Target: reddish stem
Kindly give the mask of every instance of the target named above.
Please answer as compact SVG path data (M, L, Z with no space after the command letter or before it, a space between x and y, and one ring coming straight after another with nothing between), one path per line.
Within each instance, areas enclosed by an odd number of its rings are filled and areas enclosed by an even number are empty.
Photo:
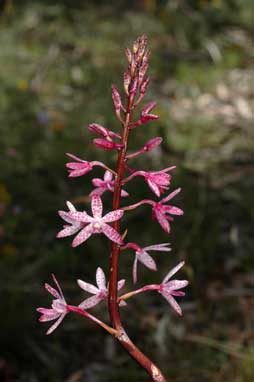
M121 345L140 366L145 369L154 382L166 382L165 378L161 372L148 357L144 355L130 339L126 333L122 323L119 310L117 286L119 267L119 257L120 249L119 245L113 243L112 248L110 262L109 288L108 297L108 302L110 315L113 328L117 330L118 334L116 337ZM123 130L122 141L123 147L120 151L118 156L117 171L116 169L117 174L115 182L115 185L113 201L113 210L119 209L120 205L121 191L122 182L124 175L125 165L127 160L126 156L131 120L131 114L134 103L134 95L130 94L128 98L125 116L125 120L123 122ZM120 220L113 223L113 227L120 233Z

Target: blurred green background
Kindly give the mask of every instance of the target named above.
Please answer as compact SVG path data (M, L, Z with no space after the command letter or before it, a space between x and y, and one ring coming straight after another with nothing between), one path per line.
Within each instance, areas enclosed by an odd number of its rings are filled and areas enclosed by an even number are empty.
M131 336L175 382L250 382L254 380L254 307L253 240L254 144L253 121L254 89L253 48L251 37L254 31L252 0L209 0L70 1L1 1L0 21L0 149L1 165L0 188L0 294L0 380L6 382L146 382L147 377L103 331L91 323L73 316L67 317L63 325L49 338L44 335L47 325L37 323L36 306L49 306L50 298L43 289L43 283L50 280L50 272L56 274L69 301L79 302L85 297L74 281L78 278L93 282L97 265L108 269L109 245L103 236L92 237L83 247L72 250L69 239L56 240L55 236L62 224L56 210L64 209L65 201L72 200L80 209L88 207L87 196L91 189L91 177L103 175L100 170L81 178L68 179L65 168L66 159L65 152L70 152L89 160L104 160L113 167L116 158L89 145L92 135L85 129L89 122L98 122L115 130L119 128L113 112L110 93L111 82L121 85L121 77L125 65L124 50L140 34L147 32L152 52L150 66L151 84L146 99L158 101L159 121L148 124L136 130L130 144L134 150L155 135L164 137L163 148L134 161L136 168L158 169L177 164L171 188L183 187L182 195L176 198L175 204L185 210L185 216L176 219L169 238L150 217L150 208L141 208L125 219L129 240L145 245L170 241L174 250L168 254L154 254L160 270L155 274L140 265L139 285L149 282L159 282L165 273L180 260L185 259L187 264L181 276L190 280L186 298L181 301L184 312L183 318L177 318L165 301L152 293L135 298L122 311L122 317ZM134 180L129 189L131 202L153 196L141 180ZM121 260L121 275L131 281L132 253L125 253ZM107 321L105 307L101 306L93 312ZM106 209L110 209L111 195L105 195Z

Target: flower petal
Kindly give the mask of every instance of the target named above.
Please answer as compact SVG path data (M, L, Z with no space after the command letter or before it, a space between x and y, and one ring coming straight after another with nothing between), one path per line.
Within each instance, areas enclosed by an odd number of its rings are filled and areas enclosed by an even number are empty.
M163 286L168 290L177 290L185 287L190 283L186 280L173 280L168 282Z
M125 283L125 279L122 279L118 281L117 285L117 289L118 291L122 288L124 287Z
M60 324L64 318L66 314L65 312L64 314L62 314L56 322L50 327L46 333L48 335L52 333Z
M94 195L92 196L91 207L93 215L93 217L97 219L100 218L101 218L103 209L102 202L101 198L97 195Z
M112 211L106 214L102 219L102 220L104 223L111 222L118 220L123 216L124 212L124 210L118 209L119 210Z
M133 283L136 284L137 280L137 269L138 259L136 255L134 260L132 273L133 279Z
M50 284L45 283L45 288L49 293L55 297L55 298L60 299L61 297L58 291L54 288L49 285Z
M180 306L176 301L171 295L166 295L162 293L161 293L163 296L168 302L176 312L177 314L182 315L182 310Z
M154 260L147 252L143 251L141 252L136 252L138 260L148 268L154 271L158 270L156 264Z
M152 251L156 250L154 251L171 251L171 248L169 247L170 243L160 243L162 244L158 244L149 246L143 248L144 251L152 250Z
M175 196L181 191L181 188L179 188L177 189L172 192L166 197L161 200L160 203L165 203L170 200Z
M155 208L153 209L155 217L156 218L158 222L164 230L165 231L168 233L170 233L170 225L168 221L164 215Z
M102 298L100 296L96 295L97 296L93 296L88 298L81 303L79 305L80 308L86 310L91 308L95 306L101 302L102 300Z
M100 267L98 267L96 273L96 282L98 286L99 290L103 290L107 289L106 284L106 280L105 275L103 271Z
M55 237L60 238L61 238L73 235L74 234L79 231L82 227L73 225L71 226L65 227L65 228L58 232L57 236Z
M124 244L121 236L114 228L107 224L103 224L102 228L102 232L112 241L120 245Z
M93 218L90 216L84 211L82 212L70 212L68 213L70 218L74 221L80 222L89 223L93 221Z
M89 224L79 232L79 233L75 238L72 243L72 247L75 247L81 244L87 240L93 233L93 228L91 224Z
M164 284L176 273L184 266L185 262L183 261L182 261L171 270L168 273L165 277L162 282L162 284Z
M92 294L96 294L99 293L99 289L95 286L92 284L86 282L82 280L78 279L77 282L80 288L87 292Z

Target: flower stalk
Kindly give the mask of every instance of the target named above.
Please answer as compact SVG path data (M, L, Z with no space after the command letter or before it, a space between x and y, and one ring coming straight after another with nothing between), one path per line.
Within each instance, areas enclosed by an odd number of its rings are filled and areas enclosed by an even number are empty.
M135 285L138 278L138 262L152 271L157 271L157 265L149 251L166 252L172 251L169 242L144 246L127 240L128 230L121 234L121 221L126 211L130 211L143 205L148 205L152 210L152 216L166 233L170 233L173 216L182 215L183 211L179 208L167 203L181 191L180 187L158 201L147 198L125 206L121 206L121 198L129 197L129 193L123 188L138 177L145 181L155 196L159 198L170 187L172 175L167 172L176 169L174 165L158 171L135 170L128 165L128 161L158 147L162 141L162 137L155 137L146 142L140 149L135 152L130 153L128 148L129 136L138 127L158 119L158 115L150 113L156 107L156 102L150 102L143 107L138 120L133 120L134 110L144 98L150 79L146 74L150 52L147 48L147 39L144 34L134 42L132 49L126 49L128 67L124 74L123 84L125 99L124 105L121 94L116 86L112 85L112 98L115 114L121 126L120 132L116 133L97 123L93 123L88 126L89 131L101 136L92 140L95 147L109 151L117 150L118 154L116 169L112 170L104 163L97 161L86 161L72 154L66 154L73 160L66 164L69 177L74 178L83 176L92 171L96 165L105 171L103 179L97 178L92 179L93 190L88 194L91 200L91 213L86 211L78 211L72 203L67 202L68 211L58 211L65 224L57 234L57 238L63 238L75 235L71 247L82 245L94 235L103 234L111 243L111 248L108 285L106 281L106 276L102 268L98 267L96 273L96 286L81 279L77 280L78 285L83 291L92 295L82 300L80 304L74 305L67 304L61 288L54 275L52 276L56 289L45 283L45 288L54 298L50 308L38 308L37 312L41 313L40 322L56 321L48 329L47 334L51 334L70 313L76 313L94 322L116 338L120 344L126 351L148 374L153 382L169 382L155 364L134 344L127 334L120 315L120 307L127 305L126 300L141 293L152 291L163 296L178 315L182 315L182 309L174 297L181 297L186 294L180 290L188 285L188 280L169 280L184 265L183 261L169 271L160 284L150 284L123 294L119 296L119 292L125 285L125 280L119 280L119 264L120 252L127 251L134 252L134 258L132 276ZM107 302L111 325L104 322L87 311L106 300ZM113 202L111 211L103 215L103 194L108 191L113 193Z

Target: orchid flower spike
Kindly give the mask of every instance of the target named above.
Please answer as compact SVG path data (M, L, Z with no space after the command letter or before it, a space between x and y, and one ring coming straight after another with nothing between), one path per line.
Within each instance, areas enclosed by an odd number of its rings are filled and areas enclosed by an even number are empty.
M60 324L68 312L67 308L67 304L64 297L60 286L54 275L55 274L52 274L52 278L54 282L56 285L57 289L53 288L49 284L45 283L45 289L55 298L52 303L52 307L50 309L44 308L37 308L37 311L42 314L39 319L40 322L45 322L57 319L57 321L50 327L46 333L48 335L52 333Z
M112 227L108 223L119 220L123 215L124 211L120 209L112 211L108 213L103 217L102 216L103 208L102 201L99 195L92 195L91 206L93 216L88 215L85 211L81 212L71 211L68 213L68 217L72 219L73 222L81 223L85 225L85 226L78 234L72 242L72 246L75 247L81 244L87 240L92 234L97 234L102 233L106 236L112 241L122 246L123 242L120 234ZM60 237L68 236L69 233L66 235L62 233Z
M176 312L177 314L182 315L182 309L173 296L185 296L185 292L183 292L178 290L185 287L189 284L187 280L173 280L169 281L170 278L182 268L185 263L185 261L181 262L171 270L169 272L165 277L160 285L160 289L158 291L168 302Z
M86 310L91 308L95 306L101 302L102 301L107 299L108 295L108 289L106 283L106 279L105 275L103 271L100 267L98 267L96 273L96 282L97 286L95 286L82 280L78 280L77 282L80 287L80 288L89 293L93 294L94 296L88 298L79 304L79 307ZM117 287L119 291L124 285L126 280L121 279L123 280L118 281L118 285Z

